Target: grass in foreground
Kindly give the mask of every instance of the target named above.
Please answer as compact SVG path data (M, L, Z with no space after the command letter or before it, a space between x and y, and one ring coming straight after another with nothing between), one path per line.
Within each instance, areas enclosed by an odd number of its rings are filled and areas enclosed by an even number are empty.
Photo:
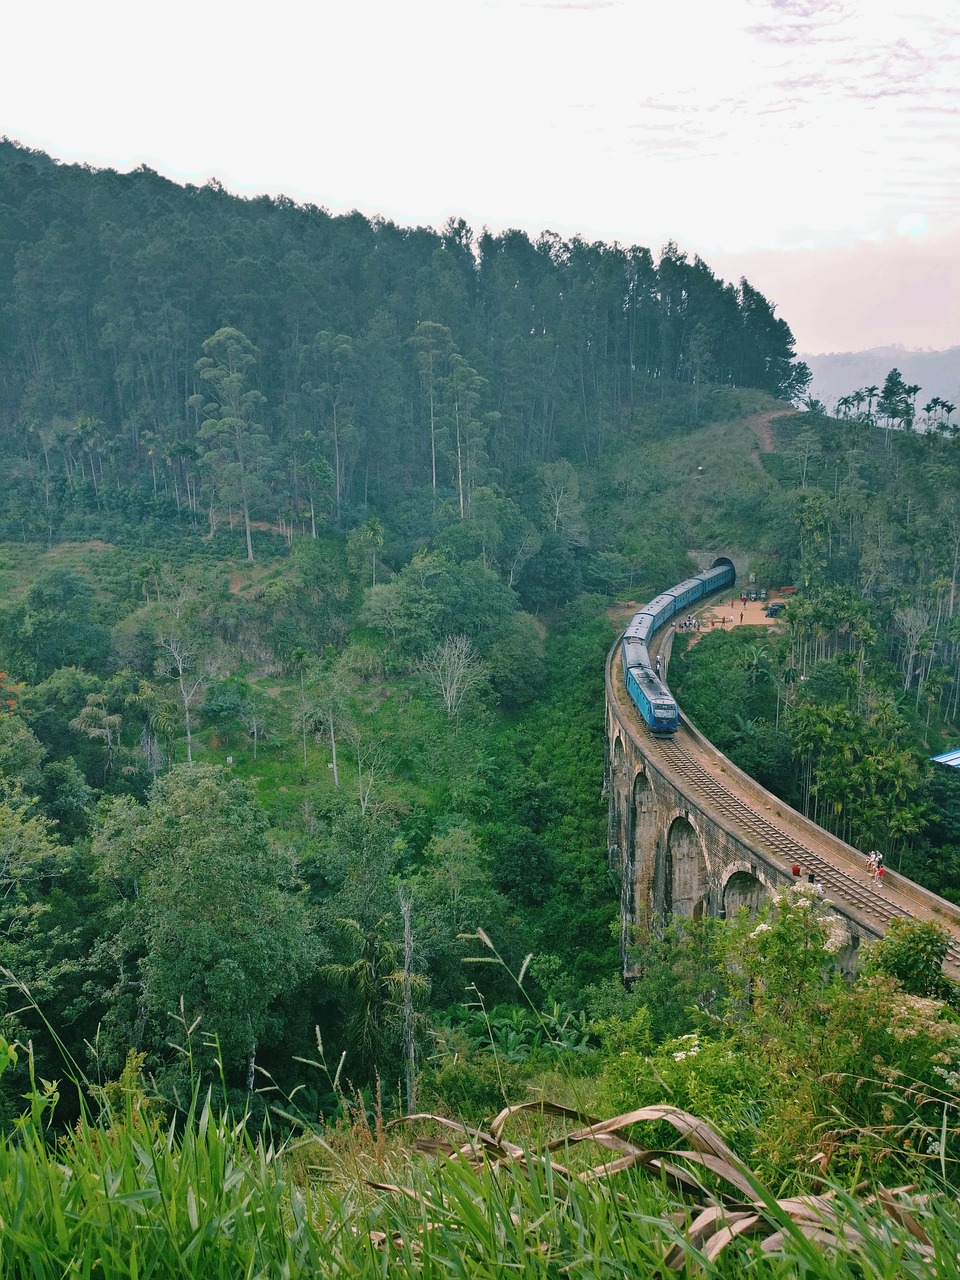
M169 1125L135 1088L120 1092L98 1122L81 1121L74 1133L58 1140L51 1129L56 1086L33 1082L27 1111L0 1141L0 1274L10 1278L219 1277L344 1276L596 1277L689 1275L722 1276L898 1277L954 1274L960 1241L954 1196L943 1188L843 1191L819 1186L816 1194L780 1201L762 1188L711 1127L674 1107L656 1107L601 1121L561 1108L541 1108L577 1126L534 1152L508 1140L505 1128L530 1113L532 1107L508 1108L485 1130L471 1130L433 1116L418 1117L420 1155L409 1145L373 1143L363 1120L328 1137L318 1130L280 1147L213 1107L210 1097L196 1102L183 1123ZM645 1122L667 1120L682 1139L677 1150L651 1151L639 1144ZM374 1152L389 1166L376 1169Z

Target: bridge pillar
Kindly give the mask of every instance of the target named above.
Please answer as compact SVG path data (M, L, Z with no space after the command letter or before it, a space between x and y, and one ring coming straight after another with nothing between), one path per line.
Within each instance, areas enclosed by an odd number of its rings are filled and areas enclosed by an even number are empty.
M715 914L715 905L711 900L706 850L703 835L692 813L686 809L670 816L659 871L659 892L655 892L654 901L658 916L682 915L697 920L708 914Z

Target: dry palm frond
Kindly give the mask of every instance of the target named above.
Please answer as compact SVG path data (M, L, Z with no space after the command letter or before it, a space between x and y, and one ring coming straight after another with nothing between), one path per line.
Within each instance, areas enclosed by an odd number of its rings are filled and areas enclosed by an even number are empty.
M691 1263L691 1254L711 1263L743 1236L763 1236L759 1246L764 1254L779 1252L803 1240L827 1252L861 1251L868 1245L901 1249L924 1263L933 1258L933 1246L905 1200L912 1188L883 1189L857 1205L848 1198L840 1205L834 1192L774 1199L710 1124L685 1111L669 1105L649 1106L604 1119L543 1100L505 1107L484 1130L426 1112L393 1123L431 1122L465 1139L460 1145L429 1137L417 1138L417 1150L469 1164L474 1169L509 1166L529 1176L536 1167L549 1164L557 1200L565 1200L573 1184L607 1179L630 1168L643 1168L688 1199L706 1206L689 1222L686 1215L668 1214L664 1219L674 1242L663 1256L666 1269L679 1270ZM579 1126L533 1152L505 1139L504 1131L510 1119L531 1111L575 1122ZM627 1131L634 1125L657 1122L668 1122L688 1145L686 1149L657 1150L639 1145ZM550 1159L553 1152L590 1142L614 1156L577 1173ZM856 1213L856 1227L847 1220L857 1207L883 1211L873 1222ZM370 1184L430 1204L415 1192L392 1184ZM694 1171L712 1174L722 1189L709 1190Z

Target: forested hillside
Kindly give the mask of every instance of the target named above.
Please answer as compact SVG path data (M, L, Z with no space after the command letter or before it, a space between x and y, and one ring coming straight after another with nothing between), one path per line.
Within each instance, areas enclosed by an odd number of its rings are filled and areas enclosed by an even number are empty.
M566 458L589 465L601 461L611 439L628 432L633 408L663 398L672 383L750 387L788 396L804 383L788 326L746 281L730 286L668 244L656 262L650 250L510 232L495 236L453 221L440 233L268 199L239 200L215 186L181 188L146 169L127 175L59 165L4 141L0 146L1 420L8 470L0 515L7 537L68 537L163 518L214 525L231 511L299 530L311 529L320 508L340 524L389 508L413 538L445 502L465 515L477 490L494 482L509 490L527 483L531 469Z
M742 412L803 383L788 327L746 282L731 288L668 245L657 264L647 249L473 233L461 222L440 233L174 185L145 170L125 176L66 165L2 144L2 431L9 475L0 500L4 706L0 742L7 833L6 964L29 988L76 1057L115 1075L130 1048L144 1051L164 1091L176 1090L182 1064L164 1048L178 1003L220 1039L227 1083L242 1090L265 1064L291 1084L318 1025L356 1088L395 1074L427 1041L413 1021L461 1008L471 978L458 935L493 926L508 963L530 954L537 998L572 1008L583 985L611 973L616 895L606 873L599 761L606 598L684 572L690 538L712 538L724 479L674 448L685 435L704 462L750 436ZM14 1025L50 1053L42 1020L22 1011ZM677 491L693 484L704 501L677 523ZM480 970L486 1000L510 998L510 983ZM408 985L405 1022L394 990L397 973ZM371 991L360 979L369 964L382 975ZM620 466L641 445L646 465Z
M960 826L923 760L957 725L957 446L945 411L921 434L908 395L838 424L816 407L785 419L808 371L793 359L793 337L758 292L722 281L673 247L649 249L443 229L408 229L281 201L178 187L145 169L126 176L60 164L0 143L0 426L7 468L0 495L0 1201L12 1186L126 1187L124 1205L145 1179L125 1163L155 1152L150 1177L180 1179L193 1134L229 1153L257 1198L281 1185L253 1135L309 1136L282 1151L283 1177L315 1189L393 1161L407 1179L409 1148L383 1131L384 1119L420 1105L475 1121L527 1095L559 1096L582 1112L666 1102L708 1115L772 1185L803 1186L811 1168L855 1180L865 1161L901 1181L937 1158L944 1178L955 1144L956 999L935 927L894 933L851 987L833 974L830 916L814 898L789 894L764 906L760 920L661 923L637 938L639 979L629 993L617 976L619 888L608 872L603 791L603 664L624 609L690 572L693 548L742 552L763 582L799 588L782 628L765 634L706 636L674 667L685 706L742 764L847 835L869 830L903 865L948 892L960 892ZM298 1190L269 1201L277 1210L273 1258L327 1244L297 1231ZM34 1260L36 1274L61 1274L64 1233L46 1271L18 1231L0 1244ZM209 1233L238 1241L269 1217L239 1208L234 1226ZM363 1189L362 1243L383 1205ZM664 1112L649 1116L655 1145L675 1141ZM648 1211L679 1219L660 1181ZM184 1217L210 1202L187 1178Z

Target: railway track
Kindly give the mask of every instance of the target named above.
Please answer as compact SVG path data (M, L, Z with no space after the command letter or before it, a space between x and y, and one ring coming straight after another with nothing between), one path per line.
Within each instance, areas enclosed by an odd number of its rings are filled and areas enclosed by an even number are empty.
M805 830L803 820L774 797L761 810L759 800L739 786L732 771L729 775L722 765L723 758L685 723L673 738L656 738L635 712L625 693L620 699L621 683L614 679L614 688L621 707L627 714L633 735L643 742L643 750L694 799L698 806L747 838L763 854L779 865L785 877L790 877L790 868L795 862L822 884L826 898L853 912L882 934L896 918L931 920L943 926L952 934L944 964L954 977L960 977L960 909L925 892L904 877L892 876L882 889L867 879L861 856L821 829Z
M823 886L827 897L834 896L839 903L852 907L869 922L874 922L885 930L895 917L914 918L917 913L895 902L885 890L879 890L870 882L845 872L796 835L785 830L755 809L732 789L727 787L698 757L697 743L686 729L682 728L673 740L657 741L650 735L651 746L668 770L702 798L705 808L721 815L765 852L772 854L787 867L796 863L815 876ZM960 971L960 941L955 936L948 947L947 960Z

